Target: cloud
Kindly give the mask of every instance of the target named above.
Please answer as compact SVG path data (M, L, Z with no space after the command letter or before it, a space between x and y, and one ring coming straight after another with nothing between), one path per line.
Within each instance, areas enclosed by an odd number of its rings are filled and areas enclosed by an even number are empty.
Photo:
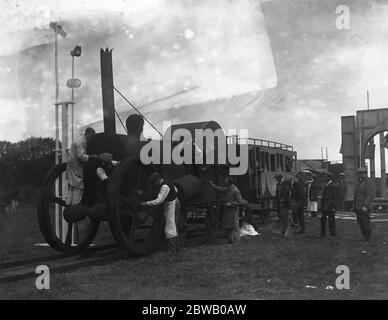
M76 59L76 76L82 80L82 86L75 91L77 127L102 119L99 55L100 47L113 47L115 85L138 106L144 106L143 111L157 125L163 121L184 122L204 120L217 120L226 128L248 128L251 136L295 145L299 158L320 158L321 146L328 146L331 159L340 159L339 149L341 139L340 116L355 114L356 110L366 107L366 90L370 90L372 107L385 107L388 101L386 93L387 77L388 7L384 1L349 0L267 1L186 1L169 1L147 2L142 8L142 1L123 1L73 2L51 1L39 1L46 19L58 20L69 35L59 40L61 99L68 99L71 91L64 86L70 75L70 51L76 43L82 45L82 56ZM4 108L19 108L25 131L18 134L23 137L39 130L39 124L44 123L53 128L53 31L34 27L36 14L26 12L26 18L23 52L0 57L0 94ZM335 28L336 5L349 5L351 15L350 30L339 30ZM129 112L129 106L116 94L116 108L125 115ZM18 138L16 133L11 134L0 127L0 136ZM129 3L139 6L134 10Z
M115 85L139 106L163 99L164 103L152 107L179 106L228 97L252 91L258 91L277 86L277 77L268 36L265 27L264 19L259 2L251 0L242 2L225 0L216 2L202 1L183 2L176 1L140 2L134 6L132 2L114 1L110 4L101 1L81 3L58 1L54 5L47 1L33 2L17 9L11 8L11 20L21 28L22 34L17 36L10 27L4 32L11 40L3 50L12 52L19 49L17 54L3 55L0 59L5 68L12 65L15 70L11 79L7 77L3 78L3 94L7 95L11 86L14 94L34 103L37 115L46 116L44 121L52 125L54 96L53 55L53 32L45 29L32 28L40 12L45 12L48 21L56 18L68 35L59 39L60 100L69 100L70 90L63 85L70 76L71 61L69 53L77 43L82 46L82 56L75 61L75 75L82 80L82 87L75 90L76 103L75 110L77 127L102 118L99 50L103 47L113 48L114 77ZM26 117L26 132L20 132L20 137L35 132L36 118ZM128 106L118 96L116 104L119 111L128 110Z

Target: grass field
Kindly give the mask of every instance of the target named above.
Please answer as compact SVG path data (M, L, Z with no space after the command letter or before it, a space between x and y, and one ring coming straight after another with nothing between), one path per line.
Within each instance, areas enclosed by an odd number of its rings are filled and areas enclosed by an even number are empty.
M307 235L294 235L284 241L270 232L272 225L263 228L260 236L246 238L242 238L240 243L233 246L226 246L224 238L192 248L184 248L175 261L169 261L165 252L159 252L139 258L130 258L106 265L84 268L68 273L51 275L51 289L45 292L38 291L35 287L35 279L30 279L8 284L0 284L0 299L247 299L388 299L388 221L373 223L373 240L366 254L361 253L364 244L357 225L354 221L337 219L338 239L319 239L319 219L307 219ZM24 208L14 217L0 217L1 227L0 237L2 244L0 254L1 260L8 260L26 258L30 256L48 254L51 249L45 248L34 249L32 243L44 241L39 234L32 208ZM350 290L339 290L335 288L336 266L345 264L350 268ZM103 230L98 241L107 243L112 241L108 230ZM332 290L325 289L328 286L334 286ZM313 286L317 288L309 288L305 286Z

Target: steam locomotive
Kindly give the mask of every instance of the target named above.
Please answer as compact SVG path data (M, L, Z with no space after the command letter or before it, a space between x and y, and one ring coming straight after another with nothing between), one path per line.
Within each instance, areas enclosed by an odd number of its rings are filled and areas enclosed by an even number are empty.
M224 152L218 153L218 144L209 144L207 140L202 141L202 151L205 155L210 148L217 155L212 163L200 163L168 164L164 163L144 164L140 156L141 151L150 141L139 141L135 143L125 135L116 134L113 95L113 81L111 51L101 49L101 67L104 122L104 132L98 133L88 142L87 154L109 153L121 163L114 170L105 193L102 197L101 184L96 174L97 160L89 160L84 171L85 188L81 204L74 206L66 206L66 186L62 183L66 178L66 163L59 164L49 172L44 182L37 204L38 221L42 233L48 244L58 251L70 253L79 253L88 247L96 235L101 222L108 222L113 236L120 247L135 254L144 254L156 249L163 235L164 220L163 207L142 207L140 203L154 198L156 193L149 180L150 174L157 171L164 177L173 180L177 190L180 207L176 215L179 236L184 239L191 221L202 219L208 232L213 235L217 232L224 204L221 196L207 184L209 180L221 185L234 165L227 161L220 161ZM271 208L276 186L274 177L276 173L293 174L295 170L296 153L291 146L271 141L231 136L222 136L217 138L226 142L226 153L234 144L238 154L244 147L247 152L247 169L244 174L236 176L237 184L241 191L243 197L249 201L249 205L255 212L268 212ZM210 132L222 132L220 125L214 121L172 125L169 131L173 133L183 129L195 136L196 130L206 130ZM163 150L164 139L153 142ZM198 146L194 143L190 143L194 155ZM176 141L175 145L185 141Z

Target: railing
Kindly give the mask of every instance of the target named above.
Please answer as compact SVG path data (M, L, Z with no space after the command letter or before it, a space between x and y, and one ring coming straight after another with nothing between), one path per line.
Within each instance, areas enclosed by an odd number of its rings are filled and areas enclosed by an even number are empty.
M275 148L279 148L284 150L293 151L293 147L292 146L277 142L273 141L260 139L252 138L242 138L235 135L231 136L227 136L227 143L231 143L232 139L237 139L237 142L242 144L243 143L250 145L261 146Z

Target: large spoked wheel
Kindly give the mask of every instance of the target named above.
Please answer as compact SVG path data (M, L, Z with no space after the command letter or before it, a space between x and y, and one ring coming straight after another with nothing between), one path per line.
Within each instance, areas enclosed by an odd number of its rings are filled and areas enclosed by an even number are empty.
M181 244L185 244L183 243L187 240L189 227L188 220L188 209L186 206L182 206L179 211L176 211L176 214L178 214L178 219L177 223L179 240L180 240Z
M151 200L155 197L155 193L149 180L149 176L153 171L152 167L143 165L137 160L133 158L126 158L115 171L108 187L108 219L111 230L114 237L120 247L134 254L146 254L156 249L162 237L164 225L163 206L146 207L140 206L140 202Z
M55 191L55 184L57 180L61 186L60 180L64 178L66 169L66 163L56 166L49 172L44 181L41 193L38 199L37 208L38 223L41 231L48 244L53 248L59 251L71 254L76 254L86 249L93 240L98 230L99 222L87 217L83 220L76 223L78 224L69 223L67 229L62 225L62 210L66 209L66 204L64 200L61 196L56 196ZM73 243L73 233L75 236L75 242ZM59 213L56 220L56 210Z

